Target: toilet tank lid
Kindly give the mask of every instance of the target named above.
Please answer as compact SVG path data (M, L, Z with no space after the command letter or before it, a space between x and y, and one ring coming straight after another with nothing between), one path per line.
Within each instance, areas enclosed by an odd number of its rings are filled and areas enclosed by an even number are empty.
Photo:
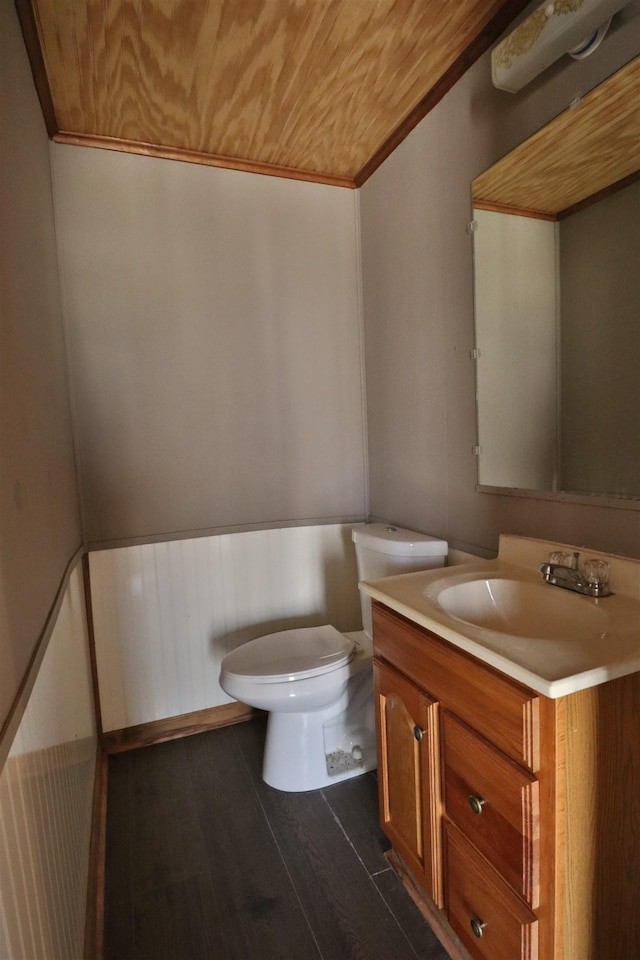
M392 556L423 557L448 556L448 542L435 537L383 523L373 523L354 526L352 530L352 539L357 545L364 546L372 551Z

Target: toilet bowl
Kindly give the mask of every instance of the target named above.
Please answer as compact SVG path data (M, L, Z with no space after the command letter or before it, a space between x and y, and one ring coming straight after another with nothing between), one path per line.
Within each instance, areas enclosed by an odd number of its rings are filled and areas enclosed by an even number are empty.
M276 632L248 641L226 655L221 664L220 685L229 696L243 703L269 712L263 762L263 779L268 785L284 791L297 792L318 789L364 773L376 767L375 715L374 707L370 599L361 593L364 631L343 634L330 624ZM383 524L354 526L353 536L360 579L370 579L444 564L448 544L435 538Z
M331 625L276 632L244 644L223 659L219 683L227 694L242 702L269 712L263 762L263 778L271 787L290 792L313 790L365 772L376 767L376 750L374 730L371 646L364 632L342 634ZM351 704L350 729L346 729L345 720Z

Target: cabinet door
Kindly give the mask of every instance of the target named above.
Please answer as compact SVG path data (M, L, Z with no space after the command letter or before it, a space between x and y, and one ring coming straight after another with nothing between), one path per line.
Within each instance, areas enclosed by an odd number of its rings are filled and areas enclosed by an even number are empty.
M380 817L383 829L415 878L439 907L443 905L442 885L441 792L440 778L438 704L386 663L376 660L374 664L376 691L376 719L378 730L378 766Z

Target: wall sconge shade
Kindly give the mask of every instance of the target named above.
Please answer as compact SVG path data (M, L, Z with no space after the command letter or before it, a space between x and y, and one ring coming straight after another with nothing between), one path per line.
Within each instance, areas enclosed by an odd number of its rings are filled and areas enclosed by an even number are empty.
M599 29L616 13L628 4L631 0L556 0L544 3L510 33L492 52L492 80L495 87L513 93L517 92L559 58L577 48L584 48L591 52L597 47L606 31Z

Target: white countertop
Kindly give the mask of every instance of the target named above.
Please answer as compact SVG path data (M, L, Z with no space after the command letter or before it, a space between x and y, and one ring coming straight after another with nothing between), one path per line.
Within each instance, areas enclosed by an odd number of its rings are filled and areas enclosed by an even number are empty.
M475 579L498 577L543 583L537 565L546 561L551 549L581 550L569 545L509 536L500 538L499 558L426 571L361 582L360 589L374 599L525 685L550 698L558 698L640 670L640 561L598 553L597 556L610 562L612 596L596 599L579 595L548 584L544 588L601 608L608 616L607 630L601 635L584 639L552 640L510 635L461 621L443 611L432 597L437 594L438 588ZM584 556L593 555L593 551L580 551Z

